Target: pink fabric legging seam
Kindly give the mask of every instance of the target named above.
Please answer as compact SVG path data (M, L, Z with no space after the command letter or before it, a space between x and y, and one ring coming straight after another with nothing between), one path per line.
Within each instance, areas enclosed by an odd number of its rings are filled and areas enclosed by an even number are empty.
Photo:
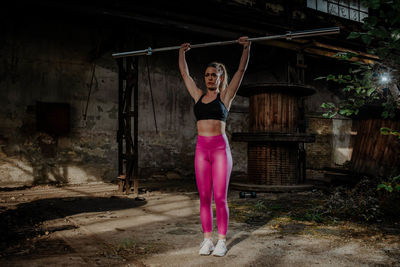
M229 211L227 203L227 195L230 176L232 168L232 158L228 141L227 136L223 133L222 135L212 136L198 136L197 141L195 157L195 165L196 181L200 198L200 215L202 227L204 233L212 232L213 225L212 196L214 196L214 198L216 209L218 233L221 235L226 235L228 227L229 217Z

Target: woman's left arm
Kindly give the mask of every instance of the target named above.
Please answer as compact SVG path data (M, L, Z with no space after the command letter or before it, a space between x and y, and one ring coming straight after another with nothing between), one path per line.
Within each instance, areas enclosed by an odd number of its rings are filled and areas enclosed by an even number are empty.
M234 98L237 92L242 80L248 64L250 54L250 50L251 42L249 41L247 36L243 36L238 39L239 44L243 45L243 50L238 69L232 78L231 81L228 86L224 91L222 94L223 101L224 103L227 107L229 109L232 101Z

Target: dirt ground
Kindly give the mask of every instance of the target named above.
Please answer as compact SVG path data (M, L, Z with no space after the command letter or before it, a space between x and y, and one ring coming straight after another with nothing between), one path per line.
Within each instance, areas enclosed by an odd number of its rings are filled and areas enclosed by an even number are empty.
M119 193L116 185L102 183L60 187L54 186L39 186L27 188L0 189L0 222L1 226L0 249L0 266L400 266L400 224L395 224L390 226L364 225L349 221L340 221L333 223L318 223L313 220L305 220L301 215L311 203L321 201L323 194L319 189L305 192L291 193L259 193L256 198L239 198L239 191L229 190L230 221L227 239L228 252L225 257L199 256L198 251L202 237L199 213L199 200L194 181L178 180L142 182L144 201L135 200L132 196ZM214 238L218 237L215 230Z

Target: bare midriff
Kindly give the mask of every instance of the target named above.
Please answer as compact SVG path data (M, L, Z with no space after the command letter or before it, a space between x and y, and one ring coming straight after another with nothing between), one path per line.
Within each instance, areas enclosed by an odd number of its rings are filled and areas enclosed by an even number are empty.
M197 121L197 127L198 135L203 136L214 136L218 135L225 134L225 129L226 123L223 121L210 119L208 120L201 120Z

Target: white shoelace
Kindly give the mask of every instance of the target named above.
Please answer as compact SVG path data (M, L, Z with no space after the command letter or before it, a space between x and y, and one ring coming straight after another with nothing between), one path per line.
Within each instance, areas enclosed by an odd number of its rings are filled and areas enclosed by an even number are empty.
M204 239L200 245L200 248L203 247L204 244L209 241L212 243L212 239L211 239L205 238L207 239Z
M218 256L222 256L226 254L227 250L226 244L226 240L219 239L217 243L213 252L213 255Z

